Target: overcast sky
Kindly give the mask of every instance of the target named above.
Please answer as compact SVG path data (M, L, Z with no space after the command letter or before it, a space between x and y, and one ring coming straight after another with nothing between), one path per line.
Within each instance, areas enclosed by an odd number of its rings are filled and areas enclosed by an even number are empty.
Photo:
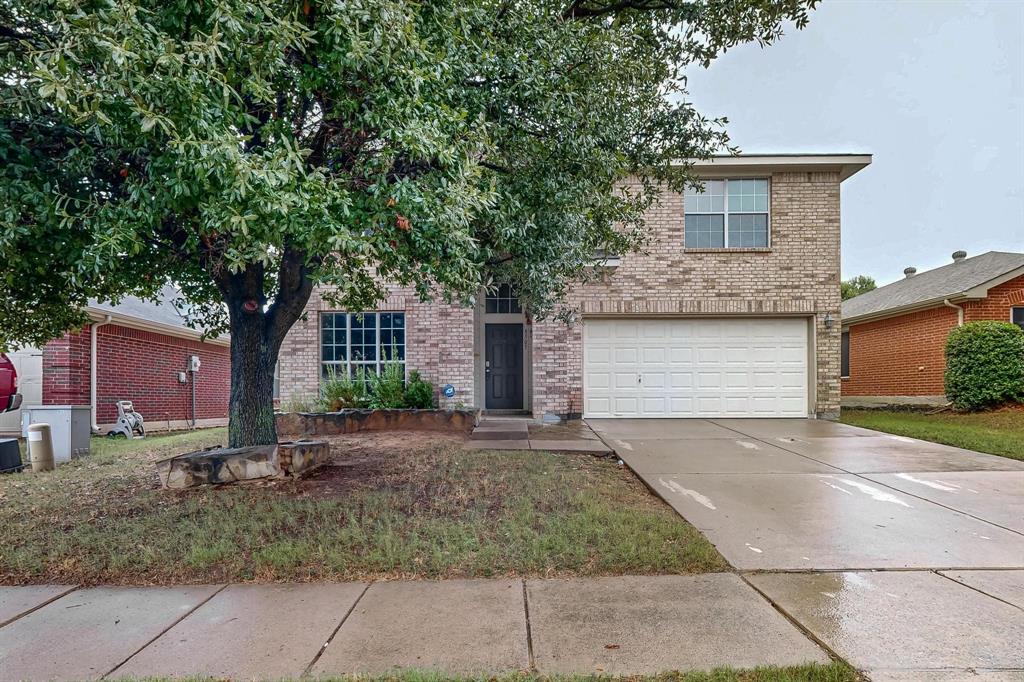
M897 3L866 0L826 0L812 14L809 26L803 31L789 30L779 42L766 48L748 44L725 54L706 71L695 69L688 74L692 100L705 116L728 116L730 137L745 152L866 152L874 155L873 164L845 182L842 188L842 277L868 273L881 284L900 278L910 264L922 271L949 262L951 252L963 248L972 256L989 250L1024 251L1024 0L958 2L951 0L905 0Z

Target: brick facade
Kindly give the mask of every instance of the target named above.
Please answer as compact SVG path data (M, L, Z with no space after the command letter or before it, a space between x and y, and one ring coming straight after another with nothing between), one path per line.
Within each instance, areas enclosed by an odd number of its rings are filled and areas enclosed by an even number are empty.
M532 354L527 384L532 389L532 415L578 416L582 411L582 322L589 316L614 315L728 316L732 315L814 317L814 412L825 417L838 414L840 394L839 377L840 178L838 172L762 172L771 179L771 248L742 250L684 249L683 195L667 192L646 217L650 239L643 253L626 254L618 267L596 281L577 287L565 302L580 313L572 325L552 320L535 321L526 335ZM458 402L474 404L474 354L482 351L483 342L474 331L474 310L444 305L419 303L411 291L393 289L391 298L378 309L407 311L408 367L419 369L435 383L452 383L459 388ZM317 395L319 371L319 313L329 308L315 292L307 308L307 319L296 324L286 340L280 358L281 398ZM837 322L828 328L823 319L827 313Z
M201 420L226 420L230 385L230 352L225 346L175 337L108 323L97 328L97 422L102 425L117 421L116 400L133 400L135 407L154 428L162 422L180 423L191 419L191 385L179 383L177 374L186 369L190 355L199 355L202 365L196 377L196 419ZM43 403L53 405L88 405L90 401L90 326L44 345L43 350Z
M842 380L843 397L944 396L945 350L947 335L958 325L958 312L944 304L929 309L850 326L850 376ZM962 302L965 322L988 320L1011 321L1011 307L1024 305L1024 275L990 289L987 298Z

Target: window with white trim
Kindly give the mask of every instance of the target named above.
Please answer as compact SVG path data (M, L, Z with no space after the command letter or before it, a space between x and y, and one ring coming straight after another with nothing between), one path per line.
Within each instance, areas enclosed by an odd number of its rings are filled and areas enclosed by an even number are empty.
M1024 307L1012 307L1011 310L1011 319L1012 323L1017 325L1023 329L1024 329Z
M333 371L340 375L346 371L352 377L361 369L367 372L379 373L383 365L391 361L405 364L405 314L401 312L365 312L359 313L327 312L321 314L321 357L322 373L325 377Z
M693 187L688 187L684 196L684 247L689 248L767 248L769 244L769 180L765 178L745 178L722 180L705 180L703 191Z

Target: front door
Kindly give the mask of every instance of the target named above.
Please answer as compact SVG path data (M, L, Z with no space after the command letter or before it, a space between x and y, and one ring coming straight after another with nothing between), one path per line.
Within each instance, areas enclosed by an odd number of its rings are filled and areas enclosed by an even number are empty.
M485 405L487 409L523 409L523 324L485 324L485 331Z

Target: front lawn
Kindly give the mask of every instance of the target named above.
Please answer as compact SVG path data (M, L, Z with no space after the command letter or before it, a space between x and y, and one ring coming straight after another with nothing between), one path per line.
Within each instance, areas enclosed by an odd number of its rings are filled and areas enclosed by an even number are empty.
M356 435L331 439L338 466L328 467L307 479L172 492L158 488L153 462L157 458L226 441L223 428L130 441L93 440L94 454L48 473L0 476L0 583L156 584L237 581L293 581L517 575L528 576L676 573L715 571L729 568L711 544L613 459L531 452L475 452L464 450L460 439L419 433Z
M921 412L889 410L842 409L841 422L857 426L1007 457L1024 461L1024 408L1007 408L990 412L966 413L943 412L929 415Z

